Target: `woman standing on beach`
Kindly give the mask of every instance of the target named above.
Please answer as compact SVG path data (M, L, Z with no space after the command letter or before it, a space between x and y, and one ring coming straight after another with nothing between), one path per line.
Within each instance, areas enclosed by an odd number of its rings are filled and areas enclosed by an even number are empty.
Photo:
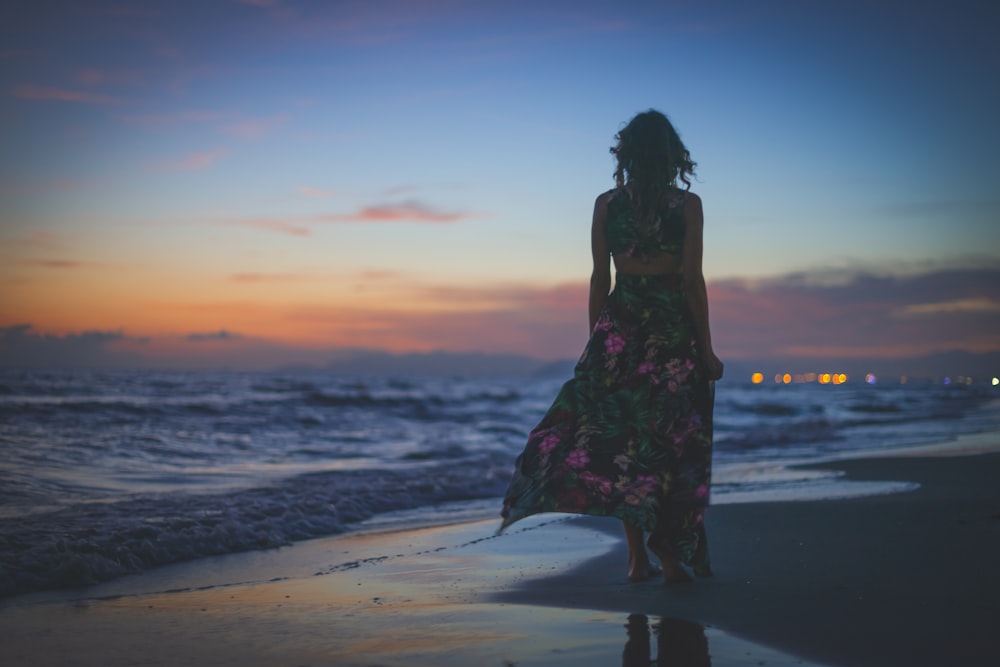
M668 119L655 110L637 114L617 136L615 188L597 197L592 224L593 267L589 303L590 339L574 371L574 377L564 384L550 409L529 436L526 447L515 463L515 471L504 501L502 530L523 517L542 512L564 512L618 517L623 521L629 550L629 580L640 581L660 573L650 562L643 540L662 563L666 582L690 581L682 563L704 577L711 573L703 520L709 497L712 439L713 382L722 376L723 365L712 350L706 289L702 271L703 218L701 200L688 190L695 163ZM616 267L615 287L611 294L610 260Z

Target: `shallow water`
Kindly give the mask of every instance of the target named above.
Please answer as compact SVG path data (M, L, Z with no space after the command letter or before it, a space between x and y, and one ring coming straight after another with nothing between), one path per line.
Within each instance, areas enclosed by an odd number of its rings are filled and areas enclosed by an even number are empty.
M361 528L436 523L495 515L516 454L558 390L563 379L344 378L318 373L202 373L140 372L4 372L0 381L0 594L88 583L191 558L265 548ZM789 464L884 453L1000 429L1000 391L987 385L745 385L723 382L717 386L713 503L840 496L906 490L905 480L891 485L843 481L832 472L787 468Z

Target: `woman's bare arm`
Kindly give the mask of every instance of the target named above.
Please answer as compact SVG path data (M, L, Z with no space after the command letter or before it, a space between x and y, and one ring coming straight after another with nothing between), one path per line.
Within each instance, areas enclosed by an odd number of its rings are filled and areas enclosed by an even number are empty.
M589 331L593 331L594 327L607 299L611 285L610 265L611 257L604 231L605 221L609 196L606 192L597 198L594 209L591 234L591 239L593 266L590 283L589 306Z
M707 291L702 270L703 240L703 230L704 222L701 198L688 192L685 207L685 237L682 268L686 295L693 321L698 349L710 380L715 380L722 376L723 364L713 352L710 329Z

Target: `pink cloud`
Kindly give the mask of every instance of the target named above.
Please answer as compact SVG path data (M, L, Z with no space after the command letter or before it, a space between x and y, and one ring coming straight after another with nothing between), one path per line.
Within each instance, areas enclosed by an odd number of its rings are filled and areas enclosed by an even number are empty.
M160 166L164 169L171 171L196 171L204 169L208 167L227 154L226 150L222 148L193 153L176 160L164 162Z
M250 119L242 121L226 127L223 131L230 135L245 139L259 139L286 121L288 116L284 114L270 118L256 119Z
M73 91L59 88L28 85L14 87L13 94L16 98L45 101L58 101L102 105L111 105L120 104L123 100L110 96L91 92Z
M435 210L420 202L412 201L396 204L379 205L362 208L356 212L345 214L331 214L317 217L317 221L330 222L351 222L370 223L409 222L439 224L450 224L473 216L466 212L445 212Z
M306 186L299 186L295 188L298 193L311 198L328 198L333 194L328 190Z

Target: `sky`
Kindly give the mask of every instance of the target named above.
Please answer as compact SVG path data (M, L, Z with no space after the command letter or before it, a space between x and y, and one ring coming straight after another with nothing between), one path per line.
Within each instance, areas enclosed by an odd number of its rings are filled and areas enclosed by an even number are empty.
M522 354L545 360L575 358L586 341L589 231L594 198L612 186L614 134L636 113L654 107L670 116L699 166L692 188L705 201L705 272L716 352L725 359L909 358L957 350L982 354L1000 353L1000 48L993 32L1000 14L993 3L724 1L607 2L399 0L58 1L9 2L0 31L0 364L30 357L70 363L264 367L284 363L317 363L351 349Z

